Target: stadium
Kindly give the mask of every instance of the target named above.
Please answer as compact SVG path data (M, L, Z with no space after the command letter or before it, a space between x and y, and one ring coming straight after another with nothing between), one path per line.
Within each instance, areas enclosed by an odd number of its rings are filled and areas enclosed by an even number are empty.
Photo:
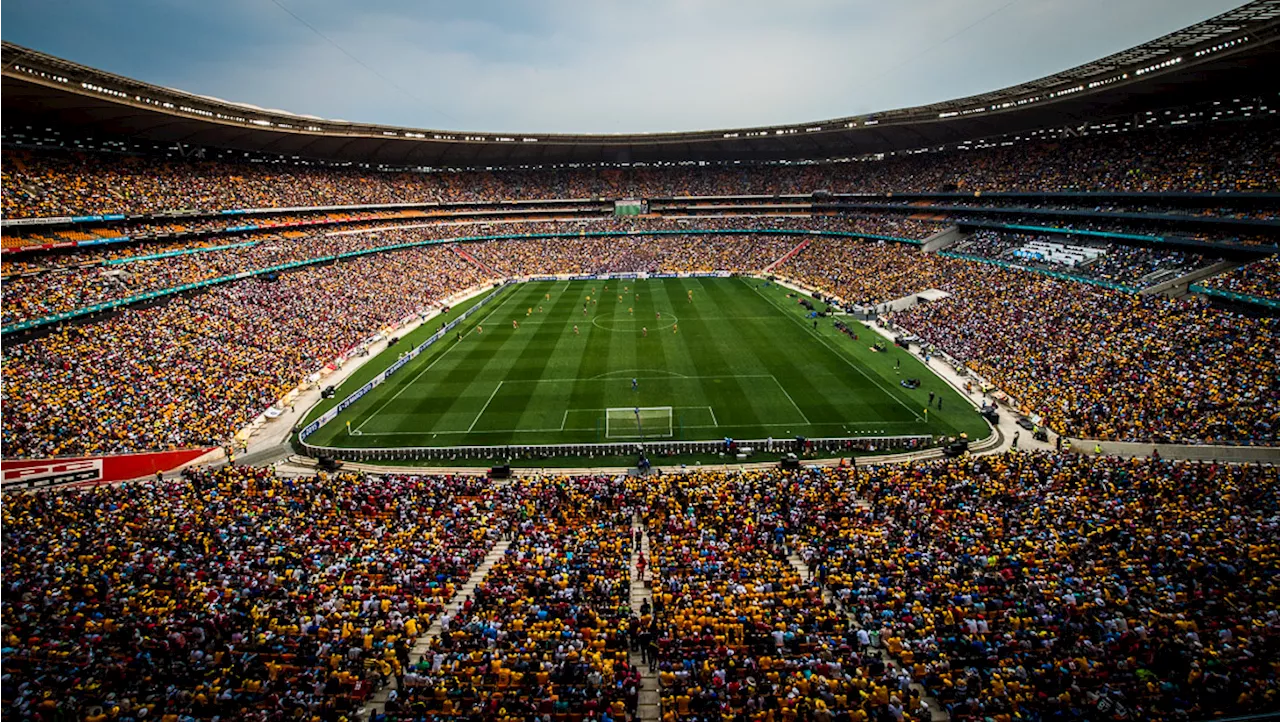
M1042 78L942 102L793 124L647 133L524 133L451 130L322 119L189 93L4 41L0 274L3 589L0 700L6 720L300 720L616 722L828 722L1280 719L1280 1L1256 0L1169 34Z

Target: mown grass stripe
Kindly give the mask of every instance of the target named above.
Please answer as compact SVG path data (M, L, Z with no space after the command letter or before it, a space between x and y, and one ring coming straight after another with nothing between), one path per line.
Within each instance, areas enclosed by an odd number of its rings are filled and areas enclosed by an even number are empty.
M485 334L473 332L446 354L428 354L408 365L394 382L378 388L344 414L356 419L372 417L361 436L346 436L342 418L317 432L313 444L361 447L589 443L602 442L606 407L673 406L673 431L687 439L873 435L986 429L960 396L926 373L919 362L896 347L879 354L868 351L873 334L855 342L838 333L825 318L816 331L780 287L725 279L653 279L642 281L607 281L529 283L512 289L493 311L483 311ZM922 424L910 412L910 406L924 407L929 390L943 394L947 407ZM926 386L916 392L897 388L899 379L920 374ZM596 302L582 314L582 303L594 285ZM638 393L631 390L631 377L642 379ZM679 333L672 333L668 323L678 317ZM521 322L520 330L510 328L513 317ZM639 330L650 326L647 339Z

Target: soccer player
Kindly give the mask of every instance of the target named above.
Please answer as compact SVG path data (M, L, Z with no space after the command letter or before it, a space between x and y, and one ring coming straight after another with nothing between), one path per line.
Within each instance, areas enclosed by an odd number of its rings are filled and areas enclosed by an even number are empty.
M693 302L693 293L692 289L691 289L687 291L688 302L691 303Z
M527 310L526 315L529 316L532 314L532 307L528 307Z
M638 379L633 377L632 382L632 387L633 391L638 391ZM638 410L637 408L637 412L638 414Z
M657 321L660 321L661 319L661 315L660 311L658 312L656 312L655 316Z
M643 337L647 337L647 327L643 327L642 330L642 335Z
M546 293L545 296L545 300L550 300L550 296L549 293Z
M580 335L579 331L579 327L576 325L574 325L573 330L575 334L576 335Z
M629 307L628 310L629 314L634 315L634 309L633 307Z
M483 331L482 326L478 325L477 326L477 332L478 334L482 334Z
M677 324L673 324L673 333L678 333L678 322Z
M513 325L513 329L517 329L519 328L518 321L517 322L514 318L512 321Z
M538 309L538 312L541 313L543 312L543 306L540 305Z

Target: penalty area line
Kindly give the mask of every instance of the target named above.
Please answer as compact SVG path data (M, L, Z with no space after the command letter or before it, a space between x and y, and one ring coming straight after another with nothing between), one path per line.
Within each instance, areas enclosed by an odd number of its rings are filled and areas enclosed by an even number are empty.
M473 420L467 431L469 433L473 430L476 424L488 407L492 400L496 395L498 391L503 385L504 381L500 381L480 411Z
M433 360L410 379L389 399L384 402L356 427L357 432L361 430L390 404L409 388L424 374L460 344L456 342L437 355ZM486 315L484 319L479 321L464 334L463 338L468 337L474 331L475 327L481 325L505 305L517 294L512 289L506 298Z
M810 424L810 421L782 384L773 374L770 376L784 395L801 416L806 425Z
M819 332L815 329L811 329L804 321L795 317L776 301L748 283L744 281L755 293L783 312L784 317L791 319L835 354L837 358L856 371L904 408L918 421L925 422L925 418L899 396L888 388L853 361L844 353L832 344Z

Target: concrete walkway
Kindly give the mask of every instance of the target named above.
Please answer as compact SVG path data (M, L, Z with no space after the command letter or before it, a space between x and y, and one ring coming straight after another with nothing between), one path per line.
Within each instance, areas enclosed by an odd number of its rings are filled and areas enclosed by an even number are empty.
M646 532L638 549L634 548L629 561L630 581L630 606L633 612L638 615L644 601L648 599L652 607L651 587L653 579L653 565L648 536ZM637 712L637 719L646 722L661 720L660 695L657 676L643 660L642 655L633 651L630 655L630 661L642 673ZM645 531L637 514L632 521L632 538L638 532ZM639 573L637 561L642 552L646 562L646 569L643 575Z
M501 558L511 545L511 541L503 540L494 544L481 563L472 573L467 581L457 592L423 634L417 638L410 651L409 658L410 665L418 664L429 649L431 640L439 636L442 630L441 621L447 617L452 619L483 581L491 569ZM364 717L383 712L391 690L398 688L394 677L385 688L371 696L361 713Z

